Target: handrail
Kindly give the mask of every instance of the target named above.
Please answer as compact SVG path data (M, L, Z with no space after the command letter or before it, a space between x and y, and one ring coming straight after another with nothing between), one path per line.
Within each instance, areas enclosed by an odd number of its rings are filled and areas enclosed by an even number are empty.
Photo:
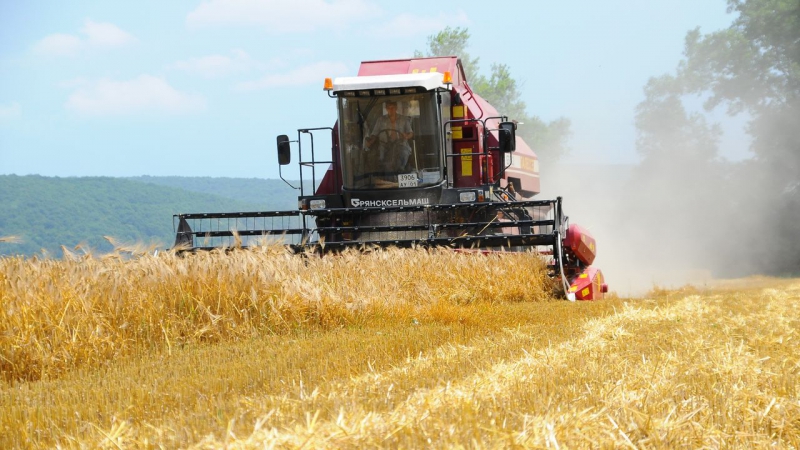
M313 128L298 129L298 156L299 160L298 164L300 168L300 190L301 196L305 196L305 184L303 178L303 167L310 167L312 172L312 190L317 186L316 175L316 164L333 164L333 150L336 143L332 142L331 153L331 161L316 161L315 157L314 136L313 131L326 130L330 130L333 134L333 127L317 127ZM311 161L304 161L302 155L302 142L301 135L306 134L310 135L311 145Z

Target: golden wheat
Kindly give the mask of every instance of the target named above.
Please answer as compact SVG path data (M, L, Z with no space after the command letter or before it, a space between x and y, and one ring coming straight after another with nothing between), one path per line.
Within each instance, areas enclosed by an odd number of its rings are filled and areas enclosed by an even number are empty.
M689 295L661 303L626 304L613 315L582 323L568 339L546 345L532 342L528 333L512 334L503 342L447 350L428 357L411 359L403 366L349 381L307 388L305 396L294 397L299 403L271 404L250 434L240 437L230 432L203 440L196 448L239 448L302 447L315 448L402 447L505 447L654 448L765 447L796 448L800 442L800 359L795 335L800 321L797 305L800 283L783 290L767 289L747 295ZM477 366L473 371L432 378L427 368L433 357L439 367L456 367L465 360ZM515 356L498 359L491 357L510 344L522 347ZM410 387L400 381L405 374L413 381Z
M17 358L8 370L29 367L0 382L0 447L123 448L676 448L797 448L800 444L800 344L796 335L800 320L800 284L795 280L756 279L703 289L657 290L641 300L614 299L588 303L546 302L550 285L535 255L468 255L445 252L394 251L324 257L288 255L277 246L260 249L179 257L136 250L103 258L77 252L62 260L0 258L3 355Z
M119 252L101 257L65 251L63 260L15 257L0 259L0 337L2 344L0 371L6 381L52 378L77 367L94 366L155 347L175 348L190 343L245 339L264 333L284 334L299 329L328 329L354 324L369 316L386 315L407 317L428 315L454 305L484 301L533 301L546 299L549 293L544 264L533 254L476 257L446 251L398 250L377 251L364 255L349 251L337 256L293 255L278 246L266 246L256 250L206 253L180 256L167 251L156 256L141 252L131 260Z

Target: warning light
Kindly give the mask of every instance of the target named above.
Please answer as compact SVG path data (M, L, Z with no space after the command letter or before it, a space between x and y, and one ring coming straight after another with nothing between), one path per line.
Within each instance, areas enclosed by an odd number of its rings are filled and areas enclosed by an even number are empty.
M447 84L451 84L452 82L452 77L450 72L445 70L443 78L443 83Z
M324 88L322 88L326 91L330 91L333 90L333 86L332 79L330 78L325 78L324 83Z

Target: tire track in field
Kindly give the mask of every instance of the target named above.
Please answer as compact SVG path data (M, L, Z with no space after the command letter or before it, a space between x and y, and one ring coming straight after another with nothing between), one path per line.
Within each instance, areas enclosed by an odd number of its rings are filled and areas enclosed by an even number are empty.
M387 417L376 416L373 425L380 430L380 423L390 423L405 427L414 426L420 419L420 412L432 416L441 414L452 409L512 396L514 389L524 384L536 384L539 373L544 377L555 368L581 366L574 363L591 354L603 354L610 347L620 345L622 341L633 336L625 329L629 323L644 328L652 324L666 320L674 320L685 315L700 315L705 308L696 298L690 297L666 308L643 309L628 303L622 311L609 317L593 320L583 326L581 336L557 345L534 351L517 360L497 364L466 379L439 389L416 393ZM560 428L567 430L578 428L571 425L578 423L598 424L594 411L577 411L563 417ZM546 424L533 434L540 436L556 435L555 422L550 422L550 430ZM584 425L582 432L588 431ZM538 444L547 444L547 440Z
M513 389L521 383L535 382L529 374L549 367L560 366L589 353L603 352L613 342L617 344L629 336L624 325L635 323L639 327L665 320L674 320L688 314L704 314L703 306L695 297L688 297L667 307L647 308L643 305L626 304L621 312L604 318L592 319L579 328L578 337L538 350L533 350L516 359L492 364L456 382L449 382L442 386L417 390L386 413L367 410L358 402L349 403L335 420L319 420L318 413L308 413L306 424L298 424L292 429L264 428L271 417L282 415L280 411L274 411L258 424L254 433L246 439L227 442L229 446L245 448L264 445L306 445L316 448L331 446L366 445L392 445L392 438L409 430L419 433L426 430L425 420L446 416L447 411L469 409L474 405L513 395ZM499 348L531 344L535 341L525 334L509 331L507 336L498 341L469 346L447 346L439 348L435 355L418 357L407 360L403 365L379 373L363 375L342 386L340 391L332 391L327 395L357 396L364 388L375 392L385 388L391 396L391 380L401 376L413 378L433 369L445 374L449 372L445 364L452 364L454 359L474 358L486 354L496 353ZM564 423L589 421L597 412L585 411L563 417ZM199 442L199 447L213 446L212 441ZM549 431L545 425L545 432L536 434L546 438ZM551 425L549 435L553 435L554 429Z
M390 434L403 428L426 431L430 437L448 442L464 442L463 432L456 426L444 427L445 432L424 426L426 417L439 417L441 424L458 422L458 411L472 411L477 403L496 410L521 387L535 386L550 376L563 379L568 386L579 380L589 383L597 379L591 373L602 374L606 384L590 389L582 399L557 393L556 398L568 398L565 404L538 414L525 414L523 426L508 432L515 444L558 447L557 437L579 445L599 446L601 441L615 446L660 444L665 446L698 447L736 442L743 448L767 446L781 443L796 446L800 437L797 427L800 408L795 396L799 389L797 347L787 347L782 361L770 364L770 345L784 344L794 336L800 314L791 292L769 289L731 305L730 298L690 296L666 309L641 310L629 307L620 314L586 324L582 337L549 347L518 360L494 365L490 369L441 389L417 393L388 415L373 415L372 432L386 432L382 424L396 424ZM620 378L614 381L603 364L614 368ZM579 376L572 375L581 360L585 363ZM603 355L602 364L594 364L591 355ZM784 394L774 388L776 384L783 386ZM499 429L506 427L490 422Z

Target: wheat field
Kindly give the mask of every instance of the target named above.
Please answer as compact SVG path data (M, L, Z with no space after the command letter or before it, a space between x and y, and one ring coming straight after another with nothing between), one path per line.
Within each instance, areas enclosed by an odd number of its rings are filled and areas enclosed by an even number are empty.
M799 447L800 441L799 353L798 340L800 280L759 278L672 290L655 290L645 297L572 303L555 299L545 266L535 254L487 255L418 250L393 250L325 257L291 255L275 245L249 250L180 256L121 247L116 254L101 256L66 250L63 259L0 257L0 448L708 448Z

